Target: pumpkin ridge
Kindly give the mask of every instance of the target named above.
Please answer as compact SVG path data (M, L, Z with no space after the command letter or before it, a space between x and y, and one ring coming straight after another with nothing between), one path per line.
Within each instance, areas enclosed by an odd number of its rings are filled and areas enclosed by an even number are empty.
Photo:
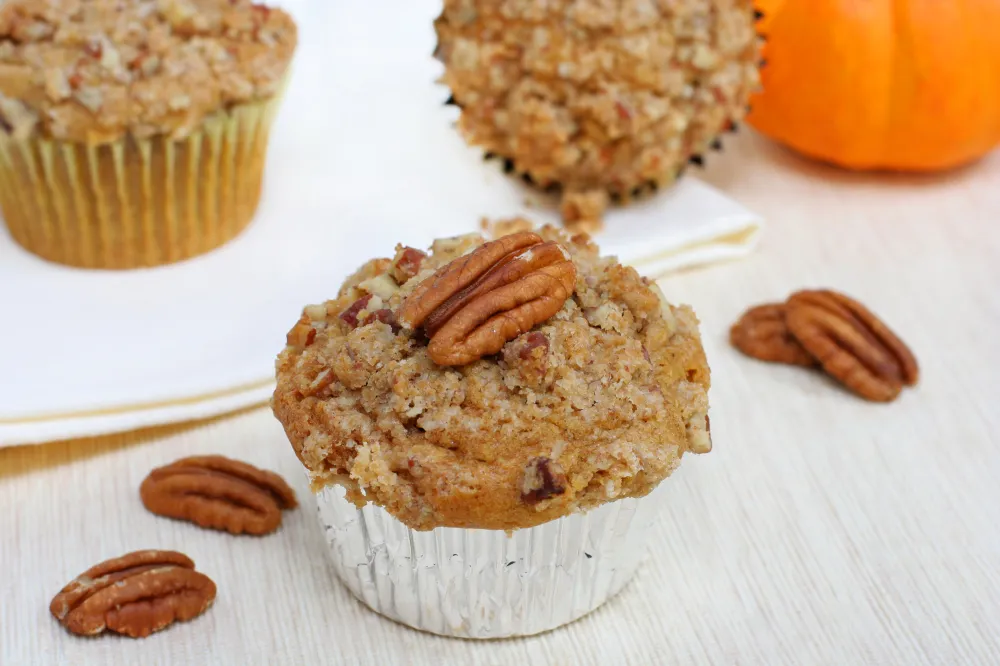
M913 63L914 49L912 31L909 27L908 16L904 3L909 0L890 0L891 8L890 36L893 40L894 47L890 60L889 93L889 103L886 108L886 116L882 136L881 147L878 153L879 161L883 161L884 157L902 148L905 153L913 150L904 144L911 143L915 140L906 127L902 127L893 119L906 117L905 109L912 103L913 93L912 88L907 95L905 88L908 81L906 75L907 63ZM911 70L908 74L915 80L916 72ZM897 142L903 145L896 146Z
M746 121L765 135L808 156L849 169L924 172L954 168L975 161L1000 144L1000 45L994 30L1000 23L1000 3L996 0L953 0L944 3L925 0L811 0L756 0L764 14L757 31L767 35L762 57L769 63L761 71L762 90L751 99L753 109Z

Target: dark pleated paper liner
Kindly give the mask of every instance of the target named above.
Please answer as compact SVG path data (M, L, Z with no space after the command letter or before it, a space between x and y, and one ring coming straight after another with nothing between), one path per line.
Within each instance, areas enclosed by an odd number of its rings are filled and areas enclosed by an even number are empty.
M675 167L673 173L668 173L657 180L650 180L640 185L627 190L608 190L610 201L618 205L625 205L648 198L661 189L665 189L676 183L684 174L689 165L704 166L705 160L704 156L709 150L721 152L723 148L722 138L724 134L737 132L738 124L733 120L728 120L717 134L700 149L687 156L680 165ZM496 161L500 163L505 173L518 176L527 185L548 194L562 193L563 187L560 183L550 183L543 185L536 182L529 172L518 169L514 161L510 158L491 152L483 152L484 161ZM461 107L451 95L444 104Z

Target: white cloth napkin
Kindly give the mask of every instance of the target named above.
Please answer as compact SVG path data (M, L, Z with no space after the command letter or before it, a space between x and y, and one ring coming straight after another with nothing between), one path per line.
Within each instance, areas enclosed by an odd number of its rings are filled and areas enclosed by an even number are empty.
M81 271L45 263L19 249L6 234L0 234L0 351L0 446L95 435L213 416L267 400L274 358L303 305L332 297L343 278L369 257L391 255L396 243L426 247L434 238L478 231L481 219L523 215L539 223L558 221L552 205L465 144L452 127L457 110L443 104L449 93L435 83L441 66L431 57L435 40L431 23L440 6L432 0L396 3L388 14L372 3L320 3L286 0L301 27L300 46L287 96L273 135L263 200L256 220L241 237L213 253L181 264L131 272ZM650 275L745 255L754 248L762 223L757 216L690 176L674 187L636 205L610 211L596 240L604 250Z

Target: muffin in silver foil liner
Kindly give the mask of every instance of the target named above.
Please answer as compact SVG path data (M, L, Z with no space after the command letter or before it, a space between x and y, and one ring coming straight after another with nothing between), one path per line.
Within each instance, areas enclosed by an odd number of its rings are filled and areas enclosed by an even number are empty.
M645 497L616 500L580 514L574 514L533 527L514 531L444 528L427 531L414 531L373 503L360 509L345 499L342 487L326 487L315 496L336 573L355 596L374 611L413 628L445 636L486 639L537 634L567 624L591 612L618 593L633 576L646 553L646 537L657 516L665 490L660 485Z

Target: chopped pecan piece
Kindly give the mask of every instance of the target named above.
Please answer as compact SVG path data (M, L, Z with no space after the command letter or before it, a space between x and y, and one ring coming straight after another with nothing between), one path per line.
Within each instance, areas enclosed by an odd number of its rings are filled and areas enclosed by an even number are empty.
M367 293L378 297L383 301L389 301L399 290L399 285L389 273L381 273L358 284L358 288Z
M786 305L776 303L756 306L746 311L730 330L730 341L733 346L747 356L764 361L810 367L817 364L816 360L789 331L786 321Z
M548 352L549 344L548 338L543 334L539 332L532 332L525 336L523 342L518 351L519 358L522 360L528 360L545 356Z
M391 309L383 308L367 315L361 325L368 325L377 321L389 325L394 333L398 333L401 328L396 320L395 314Z
M686 424L686 432L688 440L689 449L694 453L698 454L709 453L712 449L712 441L710 424L710 420L708 414L704 412L699 412L691 416Z
M159 515L190 521L202 527L227 531L233 534L263 535L273 531L281 524L281 510L294 508L297 504L294 492L279 475L245 463L220 456L201 456L185 458L153 470L141 484L140 493L143 503L149 511Z
M308 316L304 313L295 325L286 335L286 344L293 347L304 348L310 345L314 342L317 332Z
M90 56L95 59L100 59L103 53L103 42L99 39L90 39L84 46L84 51Z
M270 7L263 4L256 4L256 3L252 5L252 10L257 18L262 22L266 22L270 15L271 11Z
M904 385L913 385L918 381L919 373L917 362L909 348L877 317L857 301L836 292L824 290L820 291L799 291L788 299L786 317L789 329L807 351L817 359L825 371L861 397L874 401L886 402L895 399Z
M53 599L50 605L51 614L71 632L80 635L95 635L109 630L135 638L145 637L177 621L187 621L201 614L210 607L216 597L216 587L213 581L203 574L194 570L194 562L183 554L172 551L143 550L103 562L89 569L65 586Z
M534 504L564 493L566 489L567 479L560 464L546 457L537 457L530 460L525 468L522 480L521 498L524 503Z
M455 259L419 285L404 302L398 315L399 322L406 328L422 327L430 339L428 354L439 365L463 365L501 350L505 343L555 315L575 290L576 269L567 252L555 242L544 242L535 233L518 233L484 244L471 253Z
M418 274L423 261L427 255L422 251L409 247L399 246L395 256L390 270L391 274L400 285L404 284L411 278Z
M544 380L548 365L549 341L546 335L538 331L534 331L519 337L507 344L504 348L504 360L517 371L526 384L532 387L540 387Z
M339 318L352 328L358 327L358 316L361 311L365 309L372 298L372 294L366 294L353 303L349 308L342 313Z
M300 392L303 397L313 396L318 394L331 385L336 377L332 369L327 368L320 371Z

